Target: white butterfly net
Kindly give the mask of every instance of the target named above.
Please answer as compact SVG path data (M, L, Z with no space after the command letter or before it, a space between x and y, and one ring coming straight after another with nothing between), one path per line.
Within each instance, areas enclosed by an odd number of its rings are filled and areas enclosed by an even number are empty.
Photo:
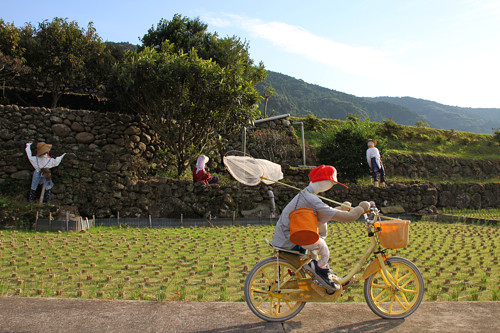
M246 185L253 186L260 184L262 182L265 184L271 184L284 178L280 165L264 159L258 159L248 156L225 156L222 160L230 173L237 181Z

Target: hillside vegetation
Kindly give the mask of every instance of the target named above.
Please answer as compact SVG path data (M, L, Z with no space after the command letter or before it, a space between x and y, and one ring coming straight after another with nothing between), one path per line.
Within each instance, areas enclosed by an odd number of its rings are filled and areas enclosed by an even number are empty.
M455 106L449 106L426 100L409 97L378 97L374 98L366 98L372 101L386 102L399 105L407 108L418 113L426 118L430 124L434 124L436 128L453 129L461 131L481 133L491 133L492 128L500 128L500 109L496 108L467 108Z
M381 122L386 119L391 119L400 124L407 125L414 125L418 122L425 123L431 128L448 129L479 133L493 133L495 128L500 128L500 109L483 109L463 108L443 105L435 102L408 97L401 98L393 97L363 98L307 83L284 74L268 71L267 78L257 86L262 93L268 85L274 88L274 93L269 97L267 105L267 115L273 114L290 114L294 116L304 116L312 114L319 118L327 118L344 120L350 114L357 114L363 119L368 118L372 121ZM261 103L260 110L264 114L265 103Z
M377 127L376 133L379 139L387 140L386 144L387 150L385 153L424 154L471 159L483 159L500 160L500 136L498 133L494 135L441 129L437 129L421 126L403 126L389 119L381 123L372 122L372 125ZM291 117L292 122L303 122L305 130L305 140L307 145L314 147L319 146L322 138L325 133L337 126L343 121L325 118L320 119L310 115L306 117ZM298 124L296 128L297 133L301 133Z
M273 95L268 99L267 114L290 114L296 116L305 116L309 114L313 114L319 118L344 119L350 114L357 114L363 119L369 118L374 121L381 121L385 119L390 118L399 123L407 125L415 124L418 121L424 121L425 118L412 111L407 108L397 105L385 102L369 101L359 97L304 82L283 74L267 71L267 78L258 87L262 92L266 86L272 86L275 90ZM260 108L264 115L264 103L261 103Z

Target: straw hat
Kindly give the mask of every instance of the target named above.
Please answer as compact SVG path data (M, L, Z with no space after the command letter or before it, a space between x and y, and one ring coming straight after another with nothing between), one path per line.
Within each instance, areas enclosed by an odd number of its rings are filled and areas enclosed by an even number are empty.
M52 146L51 144L47 144L44 142L40 142L38 143L37 144L37 156L43 155L43 154L48 152L51 150Z
M378 145L377 144L377 140L375 139L370 139L367 141L367 145L369 142L373 142L374 146Z

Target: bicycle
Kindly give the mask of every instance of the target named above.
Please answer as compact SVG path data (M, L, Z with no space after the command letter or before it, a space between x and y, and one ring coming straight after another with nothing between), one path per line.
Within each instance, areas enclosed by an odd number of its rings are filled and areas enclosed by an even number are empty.
M257 263L248 274L245 282L244 293L247 304L253 313L265 321L282 322L290 319L297 315L304 307L307 302L335 302L352 283L356 274L360 271L367 260L373 254L374 258L364 271L362 278L364 282L364 297L370 309L379 316L386 319L402 319L412 314L419 306L422 300L424 292L424 282L421 274L415 264L405 258L386 255L387 248L399 248L406 247L408 243L408 229L409 221L400 221L405 223L393 224L393 231L388 223L396 221L381 221L379 211L372 201L369 215L365 213L364 220L370 244L362 256L351 270L343 277L335 280L342 287L333 293L329 293L316 282L312 274L303 268L313 259L312 253L306 253L279 248L274 246L265 238L266 243L272 248L274 255ZM398 239L394 239L395 233Z

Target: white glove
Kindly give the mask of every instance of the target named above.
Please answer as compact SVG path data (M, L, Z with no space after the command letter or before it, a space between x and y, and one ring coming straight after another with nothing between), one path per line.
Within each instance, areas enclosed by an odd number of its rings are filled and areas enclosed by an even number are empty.
M370 209L370 203L366 201L361 201L363 202L359 203L358 207L361 207L363 210L363 212L368 212Z

